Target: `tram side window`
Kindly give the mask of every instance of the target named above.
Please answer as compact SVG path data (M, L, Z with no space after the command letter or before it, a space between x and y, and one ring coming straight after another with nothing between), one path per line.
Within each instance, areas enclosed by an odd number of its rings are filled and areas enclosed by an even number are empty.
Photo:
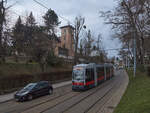
M90 81L94 80L94 69L86 69L86 80L87 82Z
M104 76L104 67L97 67L97 72L98 76Z
M91 79L94 80L94 69L92 67L91 72Z

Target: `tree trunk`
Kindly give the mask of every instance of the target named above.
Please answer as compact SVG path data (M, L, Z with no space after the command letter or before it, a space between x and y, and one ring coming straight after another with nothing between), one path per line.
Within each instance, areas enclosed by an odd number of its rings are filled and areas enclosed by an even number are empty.
M78 44L78 36L76 37L75 50L74 61L74 65L78 64L77 63L77 58L78 60L77 56L78 58L77 54Z
M144 58L145 54L144 43L144 38L142 36L141 41L141 64L144 64Z
M45 65L43 63L39 63L41 70L43 73L45 70Z
M5 23L5 13L4 2L6 1L2 0L0 3L0 15L1 13L0 18L0 54L2 63L6 63L5 62L4 50L2 42L3 36L2 36L4 21Z

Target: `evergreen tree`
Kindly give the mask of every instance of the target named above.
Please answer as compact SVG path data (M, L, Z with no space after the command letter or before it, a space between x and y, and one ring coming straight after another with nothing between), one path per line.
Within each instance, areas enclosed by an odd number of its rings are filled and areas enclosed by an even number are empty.
M46 30L49 35L51 35L55 34L55 28L60 24L59 19L56 13L54 12L56 11L54 11L50 9L49 9L43 17L45 25Z
M18 53L19 54L25 50L23 50L24 40L24 24L23 26L22 21L20 15L19 18L18 18L16 23L13 29L13 38L12 36L13 42L13 46L16 52L17 50Z
M36 25L35 18L33 15L32 11L29 16L27 18L26 22L26 26L33 27Z
M28 56L32 56L32 52L33 54L32 50L34 45L34 35L36 31L37 26L36 25L35 16L34 18L32 11L29 16L28 16L26 20L26 24L24 30L25 45L25 51Z

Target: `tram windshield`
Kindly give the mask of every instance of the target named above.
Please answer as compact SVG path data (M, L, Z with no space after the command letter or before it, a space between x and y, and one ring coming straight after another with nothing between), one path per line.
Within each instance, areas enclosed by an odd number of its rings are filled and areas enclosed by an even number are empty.
M83 80L84 78L84 70L79 68L78 69L74 69L73 72L73 80Z

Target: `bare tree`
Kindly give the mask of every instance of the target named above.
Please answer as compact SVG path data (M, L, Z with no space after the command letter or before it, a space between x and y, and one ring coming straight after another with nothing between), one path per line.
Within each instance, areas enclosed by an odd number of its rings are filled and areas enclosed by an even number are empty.
M80 40L79 53L80 57L84 57L84 49L83 46L84 48L84 43L83 39Z
M130 46L130 42L131 44L135 33L135 37L137 41L137 58L139 59L139 63L143 64L143 59L145 54L144 43L144 41L147 36L150 29L149 23L150 19L149 20L150 10L150 1L148 0L119 0L118 5L114 11L101 12L101 16L106 18L107 20L106 24L111 24L113 29L115 30L118 38L122 41L124 45L128 46L128 50ZM129 49L128 51L130 51Z
M75 23L74 21L75 25L74 28L75 26L75 38L74 36L75 44L75 53L74 60L74 64L77 64L78 56L77 54L78 46L79 43L81 30L82 30L84 26L85 20L83 17L79 16L75 18Z
M88 31L85 38L86 41L85 46L86 58L89 62L90 60L90 56L91 56L94 49L94 44L93 46L94 39L92 35L90 30L88 30Z
M102 35L100 34L98 34L97 38L94 42L95 44L95 48L96 54L93 59L93 61L95 61L97 63L102 63L106 62L107 58L107 54L105 50L104 49L102 39Z
M98 37L94 36L89 29L88 31L85 35L84 38L81 39L80 42L79 50L80 56L81 57L85 59L86 59L87 62L104 63L107 58L107 55L103 48L102 39L101 33L100 35L99 33Z
M5 62L4 52L3 54L4 51L3 42L3 33L4 25L6 22L5 13L6 15L6 7L5 9L4 4L8 1L1 0L0 3L0 57L3 59L1 60Z
M8 18L9 20L8 10L16 4L13 4L9 6L7 6L7 0L1 0L0 3L0 59L4 64L5 62L5 58L7 54L8 50L6 49L10 48L7 46L10 46L10 36L11 38L10 33L11 31L8 24L9 23Z

